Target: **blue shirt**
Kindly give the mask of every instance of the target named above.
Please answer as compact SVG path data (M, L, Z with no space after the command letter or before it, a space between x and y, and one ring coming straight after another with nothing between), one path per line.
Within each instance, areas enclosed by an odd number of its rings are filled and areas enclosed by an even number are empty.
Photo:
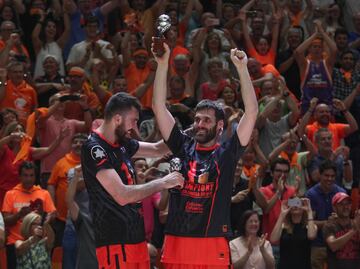
M329 193L324 193L320 186L320 183L317 184L311 188L305 193L305 197L309 199L311 203L312 210L315 211L315 215L314 219L320 221L327 220L333 211L332 204L332 199L335 194L339 192L347 193L344 189L335 184L334 184L332 189ZM313 246L324 247L325 243L323 239L322 232L318 231L316 239L313 242Z

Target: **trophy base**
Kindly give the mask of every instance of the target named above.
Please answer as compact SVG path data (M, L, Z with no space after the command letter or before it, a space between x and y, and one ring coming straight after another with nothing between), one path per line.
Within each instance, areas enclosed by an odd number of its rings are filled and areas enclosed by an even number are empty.
M164 56L165 50L163 45L165 41L166 43L166 38L164 37L154 37L153 40L153 48L154 54L158 57Z

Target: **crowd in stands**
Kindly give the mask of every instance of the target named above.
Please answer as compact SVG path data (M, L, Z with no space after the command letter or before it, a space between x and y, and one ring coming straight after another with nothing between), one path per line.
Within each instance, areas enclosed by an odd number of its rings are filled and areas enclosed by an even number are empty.
M224 107L226 122L219 143L227 140L235 131L244 110L239 87L240 83L236 69L230 59L230 48L244 49L248 56L248 68L258 101L259 113L251 140L236 169L231 203L233 238L229 238L233 268L290 268L313 269L360 268L360 130L360 0L237 0L147 0L0 0L0 268L56 268L97 268L93 234L87 194L80 165L81 148L91 130L101 125L104 106L112 95L119 92L126 92L138 98L142 105L142 113L133 137L143 141L156 142L162 139L152 108L153 85L157 66L151 51L152 38L156 33L155 25L158 15L167 14L171 19L171 28L166 34L166 42L171 49L168 77L168 107L180 128L190 134L197 102L204 99L216 101ZM167 215L167 190L142 200L145 229L152 266L157 268ZM168 173L171 156L167 155L162 158L133 159L139 185Z

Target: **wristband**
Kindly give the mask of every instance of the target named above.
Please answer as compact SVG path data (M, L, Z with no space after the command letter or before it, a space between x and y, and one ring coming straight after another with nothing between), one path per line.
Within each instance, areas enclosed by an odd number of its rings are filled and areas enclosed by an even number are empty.
M343 110L341 110L341 114L342 112L343 114L349 111L346 109Z
M314 219L313 218L309 218L308 221L313 221Z

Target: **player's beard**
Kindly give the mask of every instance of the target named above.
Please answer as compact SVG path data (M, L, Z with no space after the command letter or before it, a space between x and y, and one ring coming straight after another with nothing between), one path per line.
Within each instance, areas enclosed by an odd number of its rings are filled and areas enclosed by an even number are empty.
M127 131L126 131L123 123L120 124L120 125L116 127L115 132L116 138L117 136L117 142L120 144L126 144L129 140L130 139L127 135Z
M200 144L205 144L209 142L214 139L217 135L217 125L216 125L208 130L204 128L197 128L193 131L195 131L195 135L194 136L196 141ZM203 134L198 134L199 131L205 131L205 133Z

